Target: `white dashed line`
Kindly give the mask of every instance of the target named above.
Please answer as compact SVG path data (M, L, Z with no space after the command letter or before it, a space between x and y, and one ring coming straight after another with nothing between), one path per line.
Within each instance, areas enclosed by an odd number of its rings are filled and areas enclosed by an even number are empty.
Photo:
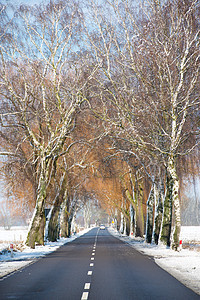
M97 240L98 235L99 231L99 229L98 229L95 239L95 243L94 243L92 256L94 256L95 255ZM82 295L81 300L88 300L89 292L86 292L84 291ZM90 289L91 283L85 283L84 290L88 290ZM87 271L89 272L86 274L91 276L93 272L94 271L89 270L91 271ZM93 267L94 265L94 263L90 263L90 267ZM94 257L91 257L91 260L94 261Z
M87 300L88 298L89 292L83 292L81 299L82 300Z
M90 288L90 283L85 283L84 290L89 290Z

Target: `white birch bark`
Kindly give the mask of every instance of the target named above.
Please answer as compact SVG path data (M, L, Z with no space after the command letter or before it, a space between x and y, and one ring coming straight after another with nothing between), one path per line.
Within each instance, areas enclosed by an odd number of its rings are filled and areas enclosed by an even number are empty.
M147 243L151 243L152 239L153 229L153 209L155 198L155 193L154 195L155 189L155 183L153 183L151 187L151 189L148 197L147 204L147 211L146 228L145 240Z
M164 189L164 185L162 181L160 184L155 184L155 188L154 192L155 198L155 214L154 219L153 236L153 242L156 244L158 244L161 228L162 222L163 209L165 194Z
M178 250L180 238L181 224L180 202L179 193L179 182L176 170L175 163L173 158L170 158L169 160L168 169L170 174L172 178L173 183L172 190L172 200L174 211L174 227L171 238L171 248L175 250Z
M130 237L135 237L135 212L132 204L130 202Z
M120 229L119 230L122 235L124 232L124 215L122 211L121 210L120 217L121 215L120 222Z

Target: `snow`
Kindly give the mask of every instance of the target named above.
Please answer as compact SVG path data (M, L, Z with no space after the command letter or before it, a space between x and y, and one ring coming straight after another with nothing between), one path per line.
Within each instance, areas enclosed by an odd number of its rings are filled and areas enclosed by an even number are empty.
M121 235L113 229L109 229L110 233L128 243L137 250L146 255L152 256L157 264L171 274L185 285L193 290L200 295L200 226L185 226L181 228L181 238L184 244L190 243L192 249L183 249L179 252L172 251L172 250L163 246L150 245L144 242L144 239L140 238L134 238ZM86 229L69 238L63 238L56 242L49 242L44 245L46 246L36 246L35 250L27 247L21 251L14 252L14 257L12 258L10 253L0 255L0 280L2 280L17 270L22 268L29 264L34 263L39 258L44 256L49 253L54 251L64 244L72 241L90 230L91 229ZM12 243L23 241L26 237L28 228L15 227L9 230L0 229L0 251L8 247Z
M182 226L181 229L180 239L184 240L182 241L185 242L200 242L200 226Z
M178 252L165 247L160 245L159 246L145 243L144 239L140 238L134 238L125 236L120 234L113 229L109 230L111 234L128 243L137 250L143 254L153 257L155 261L158 265L169 273L176 278L186 286L193 290L195 292L200 295L200 226L185 226L181 228L181 236L183 243L190 243L196 242L191 249L183 249Z
M9 242L21 241L25 240L25 239L27 235L28 227L26 226L14 226L10 228L12 229L7 230L3 228L5 227L0 227L0 241ZM0 245L0 250L1 248L1 243Z

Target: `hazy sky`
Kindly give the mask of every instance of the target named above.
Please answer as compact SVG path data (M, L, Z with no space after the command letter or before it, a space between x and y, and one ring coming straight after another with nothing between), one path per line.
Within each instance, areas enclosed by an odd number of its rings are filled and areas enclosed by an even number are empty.
M11 0L7 1L15 5L16 3L16 5L23 4L30 4L34 5L35 4L39 4L43 2L49 2L49 0L44 0L46 1L40 0Z

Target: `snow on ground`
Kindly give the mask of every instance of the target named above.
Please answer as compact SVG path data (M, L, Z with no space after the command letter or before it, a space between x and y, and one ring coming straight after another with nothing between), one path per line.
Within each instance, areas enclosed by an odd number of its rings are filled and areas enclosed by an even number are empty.
M14 272L19 269L23 268L25 266L34 262L39 258L44 256L54 251L63 245L67 243L72 241L77 238L89 231L91 229L85 229L74 235L69 238L62 238L56 242L49 242L45 243L45 246L36 246L35 249L31 249L28 247L24 247L23 251L13 252L13 257L11 257L11 253L5 251L5 254L0 254L0 280L4 280L1 277L9 276L9 274ZM0 231L0 241L3 241L3 243L0 243L0 251L4 253L2 250L8 247L13 242L15 249L14 232L15 231L15 238L19 234L19 230L26 238L27 232L27 228L21 229L16 228L11 230L5 230L1 228ZM15 240L20 242L20 239Z
M3 228L5 227L0 227L0 241L9 242L21 241L25 240L26 236L27 236L28 226L14 226L10 228L12 229L7 230Z
M163 246L151 245L145 243L144 239L128 237L120 234L116 231L110 228L110 233L116 236L122 240L128 243L141 253L147 255L154 257L155 262L162 268L176 278L186 286L193 290L195 292L200 295L200 248L196 247L188 249L182 249L181 251L177 252ZM199 247L200 247L200 226L184 226L181 230L181 236L184 246L184 242L196 242Z
M0 227L0 251L2 251L4 249L9 247L10 243L14 243L15 244L17 242L21 242L25 240L28 232L28 226L14 226L10 228L12 229L6 230L8 229L4 229L4 227Z
M181 229L180 239L184 240L183 241L183 243L192 242L196 242L200 243L200 226L182 226Z

